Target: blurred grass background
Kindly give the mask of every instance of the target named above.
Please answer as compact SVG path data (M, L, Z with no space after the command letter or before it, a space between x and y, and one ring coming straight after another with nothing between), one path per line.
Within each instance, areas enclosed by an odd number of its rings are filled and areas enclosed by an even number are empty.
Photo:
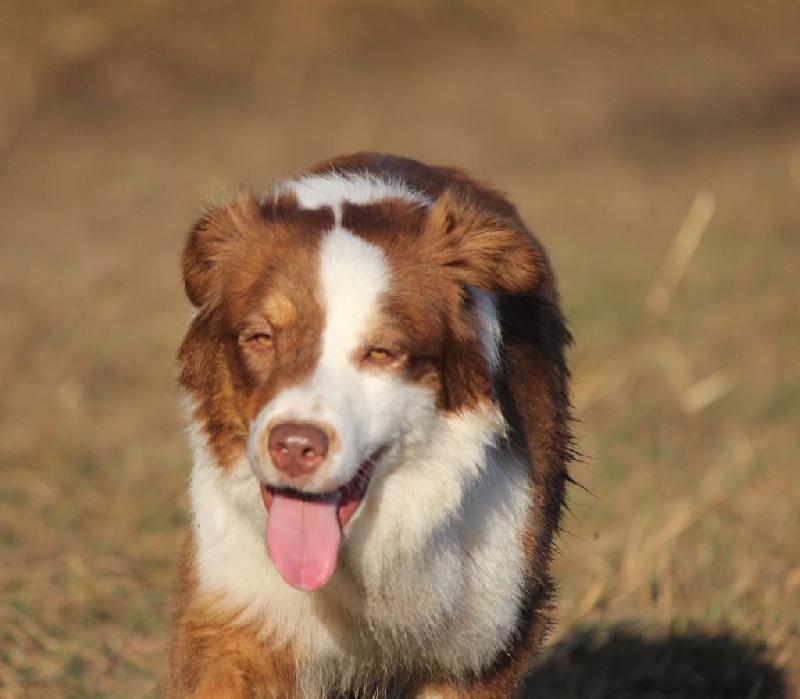
M577 344L572 357L579 443L585 459L573 473L585 489L573 488L557 568L561 594L555 630L525 696L554 698L795 697L800 691L800 490L798 486L800 390L800 4L786 0L531 1L493 0L345 0L284 2L4 0L0 16L0 697L140 697L157 695L179 547L186 525L188 459L173 380L173 357L188 318L177 269L182 237L202 205L246 185L260 188L327 155L370 148L468 168L506 190L552 253Z

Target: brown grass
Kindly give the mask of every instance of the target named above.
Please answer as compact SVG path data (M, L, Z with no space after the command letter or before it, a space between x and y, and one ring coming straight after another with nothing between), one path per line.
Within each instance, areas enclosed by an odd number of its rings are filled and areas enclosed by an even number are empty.
M0 697L143 697L157 693L180 540L185 526L187 461L173 380L173 356L186 322L177 263L183 232L201 205L245 183L256 187L329 154L369 147L467 167L506 188L553 254L577 342L573 358L580 444L585 460L574 473L587 490L573 488L557 571L562 591L557 627L528 690L536 697L791 697L800 693L800 490L796 486L800 451L800 308L796 268L800 255L800 8L788 2L511 3L477 1L238 3L235 13L210 0L115 4L10 0L0 8L0 293Z

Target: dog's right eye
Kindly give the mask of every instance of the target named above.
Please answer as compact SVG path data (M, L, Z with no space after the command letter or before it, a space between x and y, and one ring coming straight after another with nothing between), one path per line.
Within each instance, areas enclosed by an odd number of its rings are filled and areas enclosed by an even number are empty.
M261 347L270 347L273 345L274 341L272 334L265 332L259 332L251 335L247 338L248 342Z
M266 328L262 326L257 329L251 328L242 330L239 334L239 344L244 348L256 351L260 351L274 347L275 337L272 328Z

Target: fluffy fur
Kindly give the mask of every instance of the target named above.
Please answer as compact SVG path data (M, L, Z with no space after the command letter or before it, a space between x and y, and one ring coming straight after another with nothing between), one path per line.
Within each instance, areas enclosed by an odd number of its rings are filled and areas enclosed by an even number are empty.
M178 356L181 385L186 394L194 459L190 490L193 524L184 549L170 652L167 697L276 697L298 699L356 696L510 697L540 646L547 627L552 588L548 570L571 455L565 348L569 339L559 307L554 278L543 249L502 196L458 170L434 167L392 156L357 154L322 164L258 197L247 193L203 215L187 238L183 267L186 292L195 312ZM290 586L264 546L270 497L329 500L365 476L371 476L354 515L343 523L335 570L327 583L309 591ZM314 424L327 435L328 447L321 465L301 477L285 471L272 457L270 437L276 424Z

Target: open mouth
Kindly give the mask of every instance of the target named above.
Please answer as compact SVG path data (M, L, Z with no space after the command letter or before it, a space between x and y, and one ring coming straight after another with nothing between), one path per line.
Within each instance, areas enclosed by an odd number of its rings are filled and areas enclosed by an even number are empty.
M366 460L360 467L353 478L347 483L334 491L323 493L308 493L291 488L280 488L261 483L261 492L263 501L268 514L270 511L274 496L290 498L307 502L332 503L336 505L338 522L342 528L351 520L364 498L374 469L374 464L372 460Z
M350 481L336 490L326 493L306 493L292 488L275 488L265 484L261 485L262 498L268 514L265 537L269 554L284 580L291 586L304 590L315 590L326 584L334 572L342 537L342 528L352 519L363 500L369 485L374 468L374 463L372 459L364 462Z

